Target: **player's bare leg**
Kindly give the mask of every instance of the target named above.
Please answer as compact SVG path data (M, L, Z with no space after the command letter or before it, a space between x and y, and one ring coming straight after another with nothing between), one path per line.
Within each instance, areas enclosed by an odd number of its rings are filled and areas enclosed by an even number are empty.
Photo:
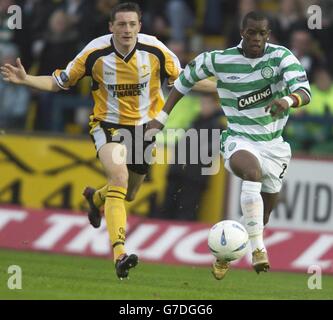
M241 206L244 218L244 224L249 236L252 249L252 266L257 273L264 271L265 272L270 268L267 252L263 241L264 215L264 203L261 194L261 182L262 176L260 164L256 156L245 150L239 150L232 155L230 159L230 166L234 173L243 180L241 196Z
M133 201L135 198L137 193L145 179L146 175L147 174L139 174L130 170L128 170L129 176L128 185L128 189L127 194L125 200L128 201Z
M128 179L128 172L126 164L126 157L127 151L125 146L117 143L107 143L101 147L98 154L105 171L108 183L108 190L105 199L105 204L104 208L106 224L113 250L113 256L117 275L119 279L127 278L129 273L129 269L135 267L138 262L138 258L135 254L127 255L125 250L126 226L127 219L125 205L125 198L127 193Z
M279 198L279 193L268 193L262 192L261 195L263 199L264 205L264 225L266 225L268 223L270 215L272 211L276 206Z

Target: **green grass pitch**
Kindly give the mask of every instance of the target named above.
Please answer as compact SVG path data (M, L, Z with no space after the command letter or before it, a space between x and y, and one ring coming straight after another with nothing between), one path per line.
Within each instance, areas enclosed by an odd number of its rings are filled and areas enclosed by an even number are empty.
M141 299L158 300L173 300L204 299L209 300L254 299L258 300L265 299L333 299L333 276L322 276L322 289L316 289L310 290L307 285L310 274L273 272L257 275L253 270L232 269L223 281L218 281L213 278L208 267L175 266L173 265L141 263L130 272L130 279L120 281L116 277L112 261L107 259L60 255L54 254L0 250L0 299L98 299L125 300ZM10 276L7 269L11 265L19 265L22 270L22 290L8 290L7 282Z

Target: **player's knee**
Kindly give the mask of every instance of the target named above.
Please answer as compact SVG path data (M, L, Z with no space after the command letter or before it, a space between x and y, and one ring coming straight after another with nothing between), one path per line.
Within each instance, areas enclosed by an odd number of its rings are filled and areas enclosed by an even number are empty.
M251 169L244 173L243 178L244 180L256 182L260 182L262 178L262 175L260 170L256 168L255 169Z
M127 188L128 182L128 174L125 172L117 172L112 174L109 180L109 184L111 185L120 186L126 188Z

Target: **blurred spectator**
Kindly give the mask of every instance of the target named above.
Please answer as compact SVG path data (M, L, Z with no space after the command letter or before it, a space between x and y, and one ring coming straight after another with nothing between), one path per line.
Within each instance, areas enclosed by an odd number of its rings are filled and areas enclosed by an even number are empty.
M71 19L61 8L52 13L51 18L50 16L48 27L43 37L41 44L41 51L38 57L38 75L45 75L52 74L56 68L65 68L68 62L74 58L78 49L78 33L76 29L72 27L72 23ZM61 93L57 98L57 94L52 92L38 92L38 116L36 119L35 129L40 130L49 130L60 131L64 128L64 124L60 122L59 117L54 118L54 113L59 111L53 109L59 107L55 105L55 101L59 101L60 97L64 97L72 95L76 93L77 89L76 87L68 92ZM65 113L61 119L71 117L73 110L65 109L61 109Z
M167 129L175 129L180 128L185 129L189 128L195 119L200 113L201 107L200 98L196 95L192 94L184 96L182 100L176 105L169 117L165 127ZM157 135L156 137L157 141L161 135ZM168 141L169 143L169 138Z
M294 149L309 151L318 145L332 140L333 134L333 85L332 78L326 68L320 67L314 71L314 82L311 86L312 98L311 102L305 107L298 109L291 109L291 116L294 121L289 121L286 131L286 137L292 145Z
M27 88L23 86L19 86L3 81L0 75L0 129L24 129L30 96L30 92ZM16 46L12 45L8 45L0 50L0 65L3 65L7 63L12 64L16 64L16 59L18 56L18 52Z
M227 38L226 47L232 47L238 45L240 41L240 32L241 22L244 16L251 11L254 11L258 9L257 1L255 0L238 0L237 8L237 12L233 18L230 22L230 26L228 31L227 32Z
M311 33L306 30L296 30L291 33L290 49L299 60L302 65L307 73L310 82L314 81L313 80L313 73L315 69L325 62L323 60L315 50L315 44L312 37Z
M168 21L170 25L170 36L171 40L181 41L185 41L186 37L186 30L193 27L195 23L195 5L194 1L190 0L169 0L166 4L166 14Z
M326 68L320 68L314 71L314 82L311 86L312 95L312 99L309 105L306 105L305 114L323 119L319 122L307 123L306 126L308 132L311 136L311 151L313 148L317 148L320 144L328 142L332 142L333 136L333 85L332 78ZM321 146L324 148L326 146Z
M117 3L118 3L118 0L97 0L95 6L94 12L91 18L89 29L91 30L92 38L88 40L90 40L97 37L105 35L111 32L109 31L110 13L113 6Z
M312 30L315 39L319 41L321 48L326 59L330 73L333 75L333 43L332 39L333 29L333 1L322 0L318 1L320 6L322 10L322 29L316 29Z
M177 40L172 40L167 43L167 47L174 53L175 53L178 58L180 62L182 67L184 68L189 61L188 62L188 58L186 46L184 42L176 41Z
M58 93L52 97L49 107L50 122L48 124L48 130L55 132L64 132L79 133L88 132L88 126L87 119L91 113L94 104L91 97L83 96L78 94Z
M82 49L88 42L90 42L93 38L93 30L91 30L91 21L93 21L93 17L95 10L96 5L95 1L85 0L64 0L61 9L67 14L70 24L72 31L76 32L78 37L79 42Z
M62 0L56 0L44 1L42 0L16 0L17 4L22 8L22 24L23 28L20 30L15 30L15 42L18 46L21 54L21 59L27 70L28 70L33 66L35 51L39 54L42 42L41 40L44 36L46 30L47 30L51 14L60 7Z
M279 3L279 11L276 13L273 24L274 24L273 30L274 34L280 43L286 46L289 41L290 35L296 24L304 18L300 5L299 0L280 0Z
M329 73L326 68L322 67L315 70L314 75L314 82L311 86L312 98L311 102L305 107L305 111L310 114L324 116L328 115L333 117L333 88L332 77Z
M43 37L42 48L38 60L39 64L38 73L39 75L52 74L56 68L65 68L68 62L72 60L78 50L78 34L76 30L72 28L70 17L62 10L57 10L50 16L48 27Z
M170 38L170 31L165 18L162 15L158 14L154 16L152 21L151 28L148 32L149 33L155 36L161 41L164 43L168 42ZM174 43L184 43L183 41L173 40L170 41L174 41Z
M164 0L144 0L146 1L138 0L134 0L140 7L142 11L142 25L141 32L144 33L153 35L163 42L167 42L169 39L169 25L167 21L166 9L166 5L168 1ZM129 0L123 0L120 2L126 2Z
M222 26L224 15L223 17L223 12L224 12L223 8L226 4L225 0L206 0L205 5L205 10L203 27L203 31L205 34L214 35L221 35L222 31Z
M183 137L186 141L186 164L179 164L177 161L179 154L182 150L178 150L178 143L175 148L175 164L170 164L167 179L167 186L164 199L164 203L161 208L160 217L166 219L193 220L197 219L198 208L203 194L207 187L209 176L203 175L201 171L203 167L208 166L201 163L200 158L198 164L191 164L190 159L193 152L201 152L204 147L204 153L212 154L212 149L213 143L219 144L219 137L217 141L212 142L212 129L223 129L223 113L219 106L215 95L202 95L200 99L201 110L198 116L191 125L198 133L198 141L200 141L200 135L204 133L199 131L203 129L208 129L208 145L199 145L198 150L192 150L196 148L190 148L190 140Z

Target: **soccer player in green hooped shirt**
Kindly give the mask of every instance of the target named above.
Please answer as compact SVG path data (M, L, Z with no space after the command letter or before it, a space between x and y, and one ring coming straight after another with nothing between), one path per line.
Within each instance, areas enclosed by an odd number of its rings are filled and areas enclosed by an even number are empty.
M243 19L240 33L242 38L240 44L236 47L202 53L189 63L176 81L172 90L162 110L157 117L149 122L146 131L148 138L150 129L161 129L166 122L169 114L174 106L185 94L189 92L197 81L214 76L217 80L217 89L221 106L228 120L228 126L221 136L221 152L224 158L225 169L242 179L242 185L240 199L244 225L249 234L252 253L252 265L256 272L266 272L270 267L268 256L263 240L263 230L269 219L270 214L277 202L283 179L291 157L291 152L289 144L283 140L281 135L288 118L290 108L296 108L309 103L311 97L310 88L304 68L293 54L285 47L268 43L270 32L269 20L266 16L258 12L250 12ZM212 272L215 278L219 280L224 277L229 268L229 261L216 260L213 264Z

